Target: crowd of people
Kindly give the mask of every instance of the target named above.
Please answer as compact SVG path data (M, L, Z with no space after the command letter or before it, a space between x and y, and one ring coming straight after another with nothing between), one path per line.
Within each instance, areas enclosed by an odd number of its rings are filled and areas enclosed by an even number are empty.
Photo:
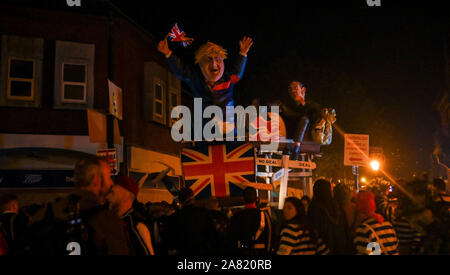
M421 180L395 182L399 192L390 192L389 188L374 185L370 188L355 194L344 184L334 184L324 179L315 180L312 197L289 197L284 200L284 208L280 210L261 204L256 189L249 187L243 191L244 207L232 208L221 208L218 200L214 197L202 203L196 200L191 188L182 188L172 204L165 202L144 204L138 201L139 185L128 176L118 176L113 182L107 162L97 158L85 158L77 163L74 172L75 187L69 196L44 204L20 207L18 196L9 193L0 195L0 255L225 255L353 255L357 254L406 255L433 255L450 253L450 217L449 212L450 198L445 191L445 181L437 179L431 183ZM390 203L392 197L397 198L396 204Z

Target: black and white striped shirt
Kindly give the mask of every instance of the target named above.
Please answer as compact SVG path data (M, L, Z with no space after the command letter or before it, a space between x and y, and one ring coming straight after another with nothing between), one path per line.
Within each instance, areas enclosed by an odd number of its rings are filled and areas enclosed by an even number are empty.
M371 250L368 250L368 245L371 243L378 243L381 248L381 254L386 255L398 255L398 239L395 231L391 223L386 221L380 223L372 218L368 218L363 220L356 230L356 236L354 239L354 244L358 254L365 255L371 253ZM371 227L373 230L372 232Z
M280 246L277 252L278 255L324 255L329 254L329 250L324 243L322 239L318 238L316 242L312 241L310 231L296 224L289 224L281 231L281 237Z
M419 246L421 242L421 238L420 234L410 223L405 217L401 216L393 222L393 226L396 232L397 236L399 240L399 254L404 255L417 254Z
M393 213L395 212L393 207L391 206L387 197L385 196L377 196L376 199L376 206L377 208L376 213L380 213L387 221L392 222L394 219L395 214Z

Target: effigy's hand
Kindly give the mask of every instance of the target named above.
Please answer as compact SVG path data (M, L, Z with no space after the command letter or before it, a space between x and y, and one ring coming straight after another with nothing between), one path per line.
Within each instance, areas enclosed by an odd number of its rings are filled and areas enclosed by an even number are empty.
M182 41L185 42L192 43L194 40L194 38L184 37L183 36Z
M331 123L331 124L335 123L337 119L336 118L336 113L335 109L328 109L326 117L327 121Z
M240 46L240 54L244 56L247 56L247 54L250 48L253 44L252 38L244 36L242 40L239 42Z
M169 49L167 37L169 36L166 36L165 38L158 43L158 50L166 56L170 55L170 53L173 52Z

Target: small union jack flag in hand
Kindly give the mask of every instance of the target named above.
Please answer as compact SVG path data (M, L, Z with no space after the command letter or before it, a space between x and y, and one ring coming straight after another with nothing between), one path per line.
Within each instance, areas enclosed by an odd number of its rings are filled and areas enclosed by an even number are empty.
M191 44L194 39L192 38L185 37L185 32L180 29L177 24L176 22L175 24L172 28L170 33L168 35L171 41L174 42L182 42L183 47L185 47L185 48Z

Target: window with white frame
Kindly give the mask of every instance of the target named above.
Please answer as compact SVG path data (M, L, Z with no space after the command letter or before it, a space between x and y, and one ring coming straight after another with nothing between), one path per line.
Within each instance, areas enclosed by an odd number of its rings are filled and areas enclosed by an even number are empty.
M80 64L62 63L62 85L61 90L62 94L61 96L62 102L67 103L87 103L87 64Z
M31 59L27 59L10 57L8 60L8 69L7 92L7 99L15 100L34 101L34 90L36 74L35 71L35 60Z
M166 102L165 93L165 86L163 82L158 78L154 78L153 87L153 120L160 123L165 124L166 119L165 112L165 100Z
M44 48L44 39L40 38L26 37L11 35L1 35L0 50L0 106L15 107L23 107L38 108L42 107L43 62Z
M175 118L176 119L171 118L171 113L173 108L181 104L180 93L179 91L174 89L170 89L169 96L169 115L170 119L169 122L169 126L171 126L179 119Z
M54 93L53 108L58 109L84 110L94 106L94 76L95 54L95 45L91 44L65 41L55 41L55 70Z

